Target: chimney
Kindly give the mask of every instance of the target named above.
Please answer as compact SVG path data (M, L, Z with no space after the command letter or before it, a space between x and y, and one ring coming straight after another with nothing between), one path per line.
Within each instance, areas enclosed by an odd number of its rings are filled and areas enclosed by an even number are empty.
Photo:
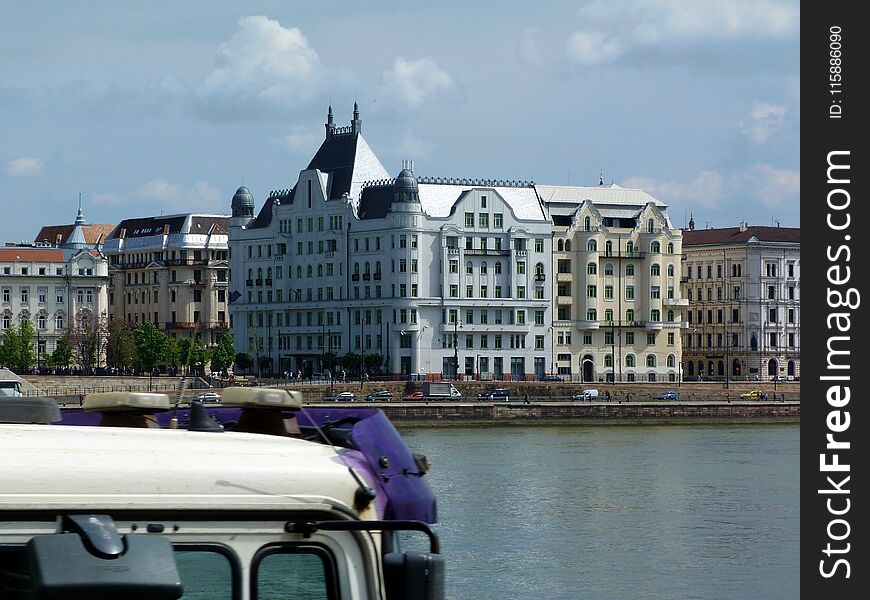
M125 228L121 228L118 236L120 240L121 239L124 239L126 235L126 230Z
M748 227L748 223L744 220L745 221L741 221L740 224L739 228L740 232L744 232L746 231Z
M163 235L168 235L170 232L170 226L168 223L163 225Z
M60 246L62 242L62 234L57 233L55 237L55 245Z

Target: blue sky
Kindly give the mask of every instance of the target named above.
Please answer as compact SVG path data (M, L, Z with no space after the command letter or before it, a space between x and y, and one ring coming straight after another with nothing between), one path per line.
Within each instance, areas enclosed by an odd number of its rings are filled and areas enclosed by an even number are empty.
M799 225L799 2L767 0L615 0L524 3L439 1L229 2L91 1L87 3L4 3L0 30L0 174L6 218L0 222L0 241L32 240L41 225L72 222L80 192L89 222L113 223L125 217L196 210L227 212L233 191L244 181L260 205L270 189L291 187L322 139L326 108L331 100L339 126L350 122L353 101L359 101L364 134L389 172L399 172L402 159L413 159L419 175L533 180L550 184L595 185L602 170L606 181L644 189L671 205L672 221L681 226L690 210L699 225L730 226L743 219L755 224Z

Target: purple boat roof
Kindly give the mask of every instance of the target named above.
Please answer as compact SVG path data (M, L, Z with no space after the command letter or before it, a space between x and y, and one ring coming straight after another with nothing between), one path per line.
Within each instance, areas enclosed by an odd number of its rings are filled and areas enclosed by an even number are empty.
M336 408L307 407L295 413L300 428L315 427L346 432L345 440L341 445L356 451L349 457L354 467L364 471L374 483L377 494L375 500L384 520L416 520L428 523L437 523L436 499L413 455L407 447L399 434L382 411L376 408ZM61 425L97 425L101 414L94 412L85 412L78 409L63 409ZM207 411L221 423L238 422L241 408L207 407ZM160 425L167 426L176 412L170 411L157 414ZM186 422L190 409L178 409L177 414L179 422Z

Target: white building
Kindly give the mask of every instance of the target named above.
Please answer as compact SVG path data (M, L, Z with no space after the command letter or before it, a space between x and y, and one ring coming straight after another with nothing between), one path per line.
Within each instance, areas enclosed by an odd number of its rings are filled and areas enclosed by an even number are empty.
M25 245L10 244L0 249L0 334L24 319L31 320L36 331L34 342L40 364L44 363L45 357L55 349L58 339L75 333L75 329L85 323L106 320L108 305L107 293L108 275L107 261L102 252L104 225L89 226L85 221L80 208L75 223L70 226L54 226L43 228L37 239L50 229L52 242L40 241ZM92 368L99 365L81 365Z
M686 377L769 379L774 376L800 377L800 228L750 226L743 221L738 227L696 230L691 220L690 229L683 232L683 294L689 300L688 329L685 333L683 370Z
M246 351L275 370L312 372L329 368L327 353L381 355L385 373L395 376L416 373L453 378L457 372L468 377L526 379L551 371L551 226L533 186L528 183L449 179L417 179L408 167L392 180L363 138L357 106L350 127L335 128L330 107L324 142L292 188L271 193L255 218L253 197L244 186L233 196L230 229L232 323L237 349Z

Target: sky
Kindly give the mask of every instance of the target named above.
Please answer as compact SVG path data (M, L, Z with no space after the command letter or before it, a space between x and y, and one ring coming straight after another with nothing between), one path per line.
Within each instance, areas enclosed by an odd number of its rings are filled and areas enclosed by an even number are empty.
M270 190L292 187L323 139L327 105L332 104L337 125L349 125L354 101L359 102L364 136L389 172L399 173L403 160L413 160L420 176L526 180L555 185L595 185L600 181L644 189L670 205L671 222L682 227L692 212L698 227L749 224L799 226L799 2L772 0L615 0L527 2L391 1L113 1L16 3L0 0L0 206L0 242L32 240L42 225L72 223L81 193L84 216L91 223L116 223L123 218L194 211L227 213L234 190L244 183L260 207Z

